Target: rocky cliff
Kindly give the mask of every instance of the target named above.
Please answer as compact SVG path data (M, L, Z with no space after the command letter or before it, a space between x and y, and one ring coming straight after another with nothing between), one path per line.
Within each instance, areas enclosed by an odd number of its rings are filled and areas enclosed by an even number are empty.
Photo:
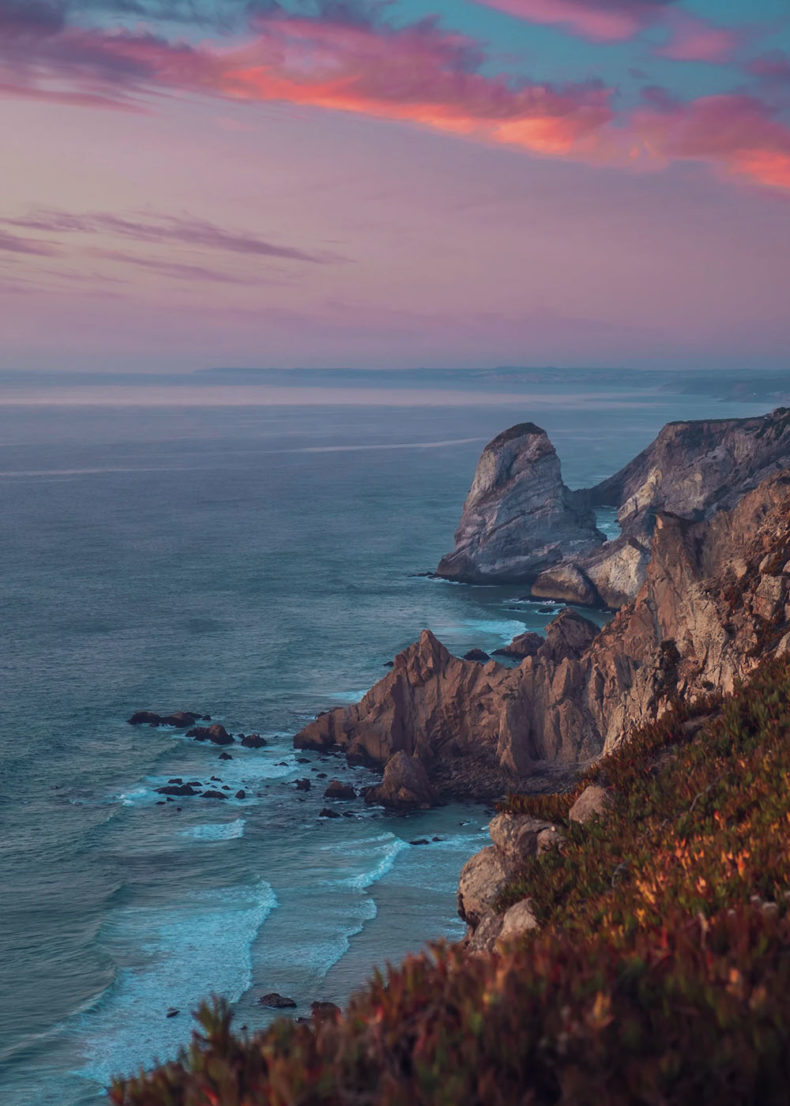
M562 481L559 458L545 431L530 422L513 427L494 438L485 448L480 458L455 537L455 550L440 561L436 574L447 578L471 582L507 582L531 580L543 569L565 557L580 555L599 546L604 539L595 526L595 518L585 496L570 491Z
M716 511L730 507L769 476L790 466L790 411L781 408L764 417L672 423L664 427L654 442L618 473L593 488L573 493L562 484L558 461L547 437L535 428L526 436L518 426L495 439L484 449L456 538L456 550L441 561L437 574L467 581L488 579L530 582L535 598L550 598L581 605L617 608L635 598L645 579L657 513L668 512L693 521L711 517ZM622 537L604 544L590 532L589 507L617 506ZM570 503L570 512L553 515L549 526L538 505L540 494L545 494L549 468L554 505ZM540 432L540 451L554 460L544 469L520 458L521 442L528 451L537 447ZM516 453L513 475L504 477L513 461L513 449Z
M396 658L393 670L356 705L331 711L315 720L294 739L297 746L324 749L339 746L352 758L383 766L399 750L419 759L437 792L487 795L518 786L537 774L581 764L616 746L632 728L660 715L677 696L690 697L715 688L727 693L753 670L759 658L790 648L790 473L766 480L729 510L720 510L713 518L694 521L657 510L645 578L638 593L603 630L568 610L547 627L546 641L513 670L491 661L484 665L452 657L429 631Z

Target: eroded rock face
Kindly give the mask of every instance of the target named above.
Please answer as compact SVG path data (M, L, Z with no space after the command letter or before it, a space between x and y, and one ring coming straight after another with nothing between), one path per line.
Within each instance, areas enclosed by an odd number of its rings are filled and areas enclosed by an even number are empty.
M715 688L728 694L736 682L748 676L762 657L776 651L790 632L790 502L790 473L764 482L729 511L721 511L710 520L694 522L669 514L658 515L645 580L636 599L624 606L602 631L581 616L567 611L548 627L546 639L537 651L511 670L492 661L484 665L455 658L427 631L395 660L394 669L356 705L320 717L295 738L297 746L327 749L337 743L352 757L381 765L400 750L421 760L431 781L449 794L461 774L472 780L492 779L500 791L519 787L548 766L585 764L623 740L631 729L659 716L677 695L690 698Z
M455 550L441 559L436 573L446 578L471 582L520 582L533 580L540 571L568 556L577 556L601 544L604 536L596 529L594 515L584 496L569 490L562 481L559 458L545 431L530 422L512 427L495 438L483 449L455 538Z
M649 547L658 514L671 513L693 522L712 517L719 510L730 509L748 492L773 475L790 467L790 410L781 408L763 417L740 419L667 423L653 443L615 475L588 491L589 501L595 506L616 506L623 536L581 556L569 554L561 563L539 576L532 588L535 595L585 605L600 605L616 609L635 598L646 579Z

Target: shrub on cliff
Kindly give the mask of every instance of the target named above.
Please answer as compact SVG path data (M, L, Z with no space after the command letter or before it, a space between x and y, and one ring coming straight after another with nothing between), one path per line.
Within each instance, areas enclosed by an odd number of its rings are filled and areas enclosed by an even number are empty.
M221 1002L199 1014L203 1032L177 1061L114 1087L110 1099L119 1106L508 1106L522 1103L573 1106L700 1106L786 1103L790 1069L790 866L787 839L790 822L790 666L773 661L729 701L701 705L707 719L701 729L686 706L636 735L589 774L612 790L609 817L582 827L567 823L564 850L535 857L505 895L508 903L529 894L545 928L503 952L474 958L442 945L375 979L355 997L342 1017L304 1026L282 1021L251 1038L232 1034L230 1012ZM510 807L545 817L566 818L573 796L512 799Z

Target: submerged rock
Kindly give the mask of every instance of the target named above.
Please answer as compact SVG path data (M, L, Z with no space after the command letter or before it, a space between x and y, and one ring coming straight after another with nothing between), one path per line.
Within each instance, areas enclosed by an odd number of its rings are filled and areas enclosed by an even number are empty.
M329 782L324 792L324 798L347 801L355 799L357 795L353 786L334 779Z
M276 992L272 992L260 996L257 1001L258 1005L276 1009L285 1009L296 1008L297 1004L292 998L282 995Z

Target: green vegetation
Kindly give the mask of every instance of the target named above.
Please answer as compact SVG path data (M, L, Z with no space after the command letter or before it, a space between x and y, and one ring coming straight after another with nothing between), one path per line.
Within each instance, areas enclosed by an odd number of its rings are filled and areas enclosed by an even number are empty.
M233 1036L229 1011L220 1002L199 1014L203 1032L179 1060L113 1088L110 1099L118 1106L522 1106L676 1106L778 1106L787 1102L790 1079L790 663L773 661L731 699L678 707L599 763L587 776L610 788L613 803L607 817L580 828L566 820L574 795L511 798L509 808L564 822L564 849L534 858L503 898L503 906L529 895L543 924L542 931L499 953L474 958L442 945L372 980L341 1017L301 1026L281 1020L257 1037Z

